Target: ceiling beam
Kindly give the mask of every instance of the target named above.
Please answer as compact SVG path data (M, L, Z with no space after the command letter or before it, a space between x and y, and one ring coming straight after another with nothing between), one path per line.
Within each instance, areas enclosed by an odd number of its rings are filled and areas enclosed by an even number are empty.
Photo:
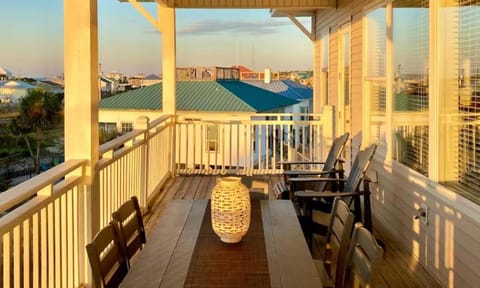
M315 34L314 27L315 27L313 24L312 22L312 31L308 31L308 29L299 21L293 16L289 15L288 18L304 33L311 41L315 41ZM314 17L311 17L312 21L314 21Z
M160 32L160 25L158 20L153 16L136 0L128 0L128 1L138 12L144 16L144 18L148 20L152 25L152 26ZM164 1L159 1L162 2Z

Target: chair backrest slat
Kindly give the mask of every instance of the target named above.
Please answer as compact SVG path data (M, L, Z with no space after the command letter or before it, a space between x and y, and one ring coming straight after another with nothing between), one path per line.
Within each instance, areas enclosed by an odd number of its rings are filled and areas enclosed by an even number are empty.
M143 220L137 198L134 195L131 199L126 202L116 211L112 215L113 220L116 222L120 229L121 235L124 242L126 254L127 254L127 261L130 266L129 261L136 252L141 249L146 242L146 238L144 225Z
M347 259L349 262L347 279L346 284L349 285L358 281L361 287L367 287L371 282L372 277L379 262L383 255L383 248L379 246L376 240L371 233L360 223L356 223L352 237Z
M352 192L357 191L361 182L365 176L366 173L373 159L377 147L376 143L371 145L364 150L358 152L350 171L347 180L345 184L344 191L348 192Z
M325 171L333 170L344 149L344 148L349 137L349 133L347 132L334 140L328 154L324 164L323 169Z
M128 272L128 268L126 256L122 247L123 243L121 241L119 233L115 224L111 223L102 229L101 229L90 243L86 247L88 256L91 266L93 278L96 287L118 287Z
M327 234L327 244L331 250L331 261L330 274L331 278L335 280L335 283L343 283L344 276L346 271L346 258L349 246L351 234L354 222L354 215L350 210L347 204L338 197L337 196L334 200L332 212L331 214L329 228Z
M324 164L322 168L322 171L331 171L335 169L338 161L349 137L349 133L347 132L334 140L328 154ZM325 182L317 182L315 186L315 191L323 191L325 188L327 183Z

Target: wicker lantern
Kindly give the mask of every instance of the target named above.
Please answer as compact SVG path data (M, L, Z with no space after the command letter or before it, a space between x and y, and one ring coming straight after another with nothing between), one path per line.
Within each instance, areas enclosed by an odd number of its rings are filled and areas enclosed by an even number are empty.
M212 192L211 201L211 212L212 226L214 231L224 243L235 243L239 242L249 229L250 221L250 197L248 188L242 183L240 177L225 177L217 179L217 183Z

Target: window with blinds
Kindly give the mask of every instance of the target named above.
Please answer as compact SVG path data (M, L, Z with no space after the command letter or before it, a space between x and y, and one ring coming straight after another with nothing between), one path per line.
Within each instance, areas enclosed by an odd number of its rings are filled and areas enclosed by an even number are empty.
M387 39L386 30L386 7L381 7L368 12L365 17L366 21L365 40L366 44L366 72L365 83L366 95L370 98L371 124L371 141L378 143L385 143L386 104L386 76L385 72L386 58L386 43Z
M394 149L393 158L424 175L428 175L428 110L429 106L428 99L429 37L429 0L397 0L392 2L393 10L393 58L394 68L393 107L392 124L394 128L393 135Z
M447 117L447 130L449 134L447 153L451 154L454 161L446 159L447 167L453 166L453 176L449 180L460 185L462 193L470 199L480 200L480 0L456 0L447 7L443 7L446 19L448 35L445 40L446 54L448 54L444 77L450 85L444 87L445 92Z

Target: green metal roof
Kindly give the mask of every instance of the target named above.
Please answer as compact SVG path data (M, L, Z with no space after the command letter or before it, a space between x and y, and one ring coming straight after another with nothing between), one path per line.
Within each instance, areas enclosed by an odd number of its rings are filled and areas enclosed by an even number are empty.
M251 106L258 112L262 112L269 111L283 107L292 105L298 103L298 101L288 98L276 93L238 81L218 81L219 84L225 88Z
M299 103L296 101L282 96L278 94L237 81L177 81L177 109L181 111L205 111L228 112L264 112ZM162 110L162 85L161 83L118 94L100 101L100 109L127 110Z
M161 109L161 97L158 96L161 92L161 86L158 84L153 85L129 91L112 96L101 100L100 103L100 109L107 109L130 110L157 110Z

